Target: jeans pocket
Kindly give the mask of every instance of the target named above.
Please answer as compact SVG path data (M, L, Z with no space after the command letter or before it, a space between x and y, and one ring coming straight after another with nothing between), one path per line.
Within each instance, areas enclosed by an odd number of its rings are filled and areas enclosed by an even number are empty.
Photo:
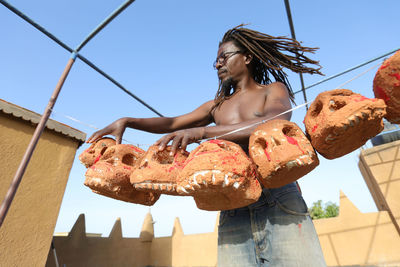
M289 214L302 216L309 215L307 206L304 200L300 194L296 191L292 191L285 193L279 194L279 196L275 198L277 206L284 212Z

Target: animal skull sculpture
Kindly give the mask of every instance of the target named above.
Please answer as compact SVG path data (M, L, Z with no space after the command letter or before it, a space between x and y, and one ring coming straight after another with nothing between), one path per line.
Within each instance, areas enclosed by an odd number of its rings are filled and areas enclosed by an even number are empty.
M386 112L385 110L386 106L383 100L379 99L370 99L346 89L337 89L335 90L327 91L319 94L311 105L306 114L304 121L307 133L309 134L313 147L322 155L328 159L333 159L344 155L353 151L363 145L367 140L376 135L383 130L383 124L382 119Z
M90 147L80 154L79 159L84 166L87 168L91 166L99 160L102 155L103 155L107 148L116 144L115 140L111 138L102 138L96 142L91 145Z
M206 210L227 210L246 206L257 201L261 194L262 190L256 176L256 166L241 148L239 145L228 141L220 140L211 140L201 144L190 153L178 178L178 186L177 191L183 193L193 195L198 208Z
M149 192L141 192L134 189L130 183L129 178L133 170L135 163L144 153L144 151L132 145L122 144L110 146L95 164L90 167L85 174L86 178L84 184L93 190L93 192L113 198L129 202L151 206L157 201L160 195Z
M385 118L392 123L400 124L400 50L395 53L395 54L385 61L378 70L375 76L373 83L373 90L376 97L384 100L387 106L386 110L387 114L386 114Z
M171 146L167 146L163 151L159 151L157 146L151 146L143 157L138 162L135 169L130 176L130 183L138 190L148 191L162 193L172 195L188 195L186 194L179 194L176 190L176 180L179 173L182 168L185 161L189 154L186 150L178 149L174 157L170 155L171 150Z
M283 186L292 182L300 178L318 166L319 161L315 152L309 141L299 127L295 123L285 120L271 120L257 127L251 135L249 141L249 152L251 157L257 166L261 177L259 181L267 188L274 188Z

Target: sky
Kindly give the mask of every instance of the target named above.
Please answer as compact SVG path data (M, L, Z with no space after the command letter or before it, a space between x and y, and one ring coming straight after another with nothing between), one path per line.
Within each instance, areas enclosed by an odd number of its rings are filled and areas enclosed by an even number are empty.
M216 57L219 41L227 30L242 23L248 23L247 27L275 36L291 36L284 1L205 0L199 1L169 0L137 0L105 28L80 51L87 58L165 116L175 116L192 111L203 103L214 98L218 84L217 76L212 64ZM306 86L400 47L400 36L398 32L398 13L400 2L396 0L373 1L369 0L306 1L292 0L290 4L297 39L305 46L319 47L318 51L309 57L320 61L324 75L303 75ZM83 185L86 168L78 161L78 155L89 146L85 143L77 151L61 206L55 232L69 232L80 213L84 213L86 218L86 232L108 236L116 219L121 217L123 236L128 237L138 237L145 216L150 210L153 217L156 237L171 235L175 217L179 217L185 234L213 232L218 212L200 211L191 197L163 196L151 208L107 198L93 193ZM58 80L70 56L68 52L0 4L0 49L2 56L0 64L0 98L38 113L43 113ZM56 103L51 118L91 135L96 130L86 124L102 128L119 118L128 116L142 118L157 116L78 59L73 66ZM15 0L10 3L73 48L77 47L92 30L123 2L122 1L66 0L53 1L47 0L29 1ZM360 150L334 160L327 160L320 156L320 165L310 173L299 180L306 203L310 206L317 200L339 203L339 191L343 191L362 212L375 212L376 207L357 166ZM307 90L308 101L312 101L321 92L334 89L371 68L366 74L346 84L345 88L368 97L373 97L372 80L382 59L344 75ZM139 144L144 150L162 136L129 129L124 134L125 143ZM293 111L292 120L304 130L303 120L306 112L304 107ZM288 71L289 80L295 92L301 88L298 75ZM297 105L305 103L301 94L296 94ZM70 120L68 115L80 121Z

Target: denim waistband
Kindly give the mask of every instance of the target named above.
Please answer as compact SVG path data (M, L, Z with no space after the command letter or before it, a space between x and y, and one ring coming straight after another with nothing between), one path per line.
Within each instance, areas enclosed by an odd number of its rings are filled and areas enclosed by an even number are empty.
M261 195L258 201L245 207L234 209L238 211L243 210L245 210L259 208L259 207L267 205L274 205L275 203L276 198L278 198L282 195L291 192L299 192L298 188L295 182L294 182L278 188L263 188L262 194Z

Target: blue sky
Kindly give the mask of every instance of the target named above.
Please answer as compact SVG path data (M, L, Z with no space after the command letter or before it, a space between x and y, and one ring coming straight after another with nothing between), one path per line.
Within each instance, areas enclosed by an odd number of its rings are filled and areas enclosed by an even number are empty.
M291 36L283 1L237 1L231 0L175 1L137 0L81 50L82 54L164 115L173 116L189 112L214 97L217 87L217 76L212 64L216 56L219 41L226 30L242 23L250 23L248 27L273 35ZM398 12L400 4L397 0L378 1L343 1L297 1L291 0L290 4L297 38L303 45L321 48L311 57L319 60L327 77L375 57L400 47L400 36L398 32ZM39 113L43 112L58 80L69 58L70 54L0 4L0 28L2 59L0 65L0 98ZM71 116L85 123L103 127L122 116L150 117L155 115L78 59L73 67L56 104L52 118L85 132L90 135L94 129L68 119L65 115ZM138 236L148 207L126 203L96 195L83 185L85 168L75 159L64 197L55 232L68 232L79 214L86 213L86 231L108 235L116 218L121 217L124 236ZM8 1L74 49L105 17L120 5L123 1L94 1L60 0L26 1ZM320 165L308 175L299 180L308 206L318 200L338 202L341 188L363 213L377 210L357 166L359 150L339 159L325 160L320 156ZM185 234L207 232L214 230L217 213L198 210L192 198L163 196L151 209L155 222L155 235L160 236L171 235L174 217L179 217ZM333 89L380 62L376 62L310 89L307 94L309 100L314 99L319 92ZM372 81L377 67L344 87L372 98ZM127 129L124 138L143 147L156 141L161 136ZM293 113L292 120L304 129L303 120L306 108L300 108ZM294 91L300 90L299 75L287 72ZM304 75L305 84L309 85L324 78L317 75ZM299 93L296 97L297 105L304 102ZM78 156L88 145L84 145L77 151Z

